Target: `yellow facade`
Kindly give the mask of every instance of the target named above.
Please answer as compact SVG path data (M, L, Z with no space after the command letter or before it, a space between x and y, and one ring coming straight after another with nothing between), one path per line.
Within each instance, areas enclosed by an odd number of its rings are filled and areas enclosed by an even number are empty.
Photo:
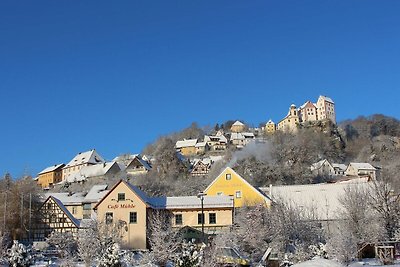
M204 192L210 196L221 195L234 196L234 206L237 207L250 206L262 203L268 206L271 204L271 200L251 185L243 178L232 169L228 167L206 188Z
M265 128L265 132L268 134L273 134L276 130L276 124L274 122L270 121L267 124L266 122Z
M292 104L289 110L289 112L287 116L278 123L278 125L277 129L281 131L290 132L296 132L300 123L300 118L296 106Z
M233 209L204 209L204 219L205 217L204 226L206 228L212 228L214 227L219 228L223 228L232 225L233 221ZM173 217L172 226L177 227L189 226L195 228L199 228L203 225L199 224L198 217L201 213L201 209L187 209L183 210L172 210ZM180 214L182 215L182 224L176 224L175 215ZM215 223L213 223L210 214L215 214L215 219L216 217Z
M62 171L52 171L50 172L49 172L41 174L38 175L38 184L43 188L47 188L51 185L53 185L62 181Z
M192 146L188 147L184 147L180 148L180 153L185 156L188 156L197 154L197 150L196 147Z
M146 244L147 232L147 205L140 196L135 193L126 182L120 181L96 206L98 220L107 224L113 224L117 223L124 226L121 231L122 237L122 242L121 246L124 248L145 249L147 248ZM124 194L124 200L119 199L119 194ZM135 220L132 221L131 214L135 214Z

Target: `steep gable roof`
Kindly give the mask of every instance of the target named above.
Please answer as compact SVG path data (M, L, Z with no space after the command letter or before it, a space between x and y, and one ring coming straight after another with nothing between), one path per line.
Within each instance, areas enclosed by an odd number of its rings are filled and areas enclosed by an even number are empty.
M132 163L136 161L137 162L138 162L147 170L151 170L151 167L148 162L143 159L138 155L136 156L127 164L126 169L129 169L129 167Z
M221 174L228 170L230 172L231 172L237 176L239 180L243 182L246 186L250 187L256 194L262 197L266 200L271 201L271 199L260 190L253 186L246 180L242 177L230 167L226 167L210 184L204 191L205 192L206 192L220 179L225 179Z
M74 217L64 205L61 201L53 196L49 196L44 203L43 203L41 207L43 207L47 202L51 200L55 202L56 204L65 214L71 221L75 226L79 228L80 224L80 221Z
M64 168L75 166L88 163L89 164L96 164L105 162L105 160L97 153L95 149L92 149L92 150L84 152L78 153Z
M320 100L320 99L331 103L334 104L334 102L331 98L326 96L320 95L318 100Z
M86 166L82 167L79 171L73 174L68 176L65 180L69 182L82 181L86 179L87 178L100 176L105 175L110 171L110 169L116 166L121 170L120 165L116 162L103 162L102 164L98 164Z
M176 148L190 147L194 147L196 145L197 141L197 139L187 139L189 140L184 139L186 140L177 141L176 144Z
M124 183L138 198L142 200L142 202L146 204L146 206L147 206L151 205L149 199L149 198L146 193L141 190L137 187L124 180L121 180L115 184L104 196L95 206L93 209L97 209L97 208L109 195L111 193L122 183Z
M233 126L243 126L245 125L241 122L237 120L236 122L231 125Z
M39 173L39 175L42 174L47 173L53 171L57 171L55 170L60 169L64 167L66 165L62 163L63 164L59 164L51 166L50 166L46 168Z

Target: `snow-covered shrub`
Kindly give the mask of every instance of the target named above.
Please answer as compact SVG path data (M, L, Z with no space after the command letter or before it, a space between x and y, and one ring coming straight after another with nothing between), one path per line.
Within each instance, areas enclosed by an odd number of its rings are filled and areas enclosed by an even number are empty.
M175 256L175 266L180 267L196 267L200 266L201 259L202 253L202 248L197 248L196 245L190 242L186 242L182 243L178 253Z
M312 258L327 258L327 256L326 245L322 243L318 243L317 245L310 245L309 248Z
M11 267L25 267L30 266L31 260L32 262L32 257L30 254L30 250L26 248L23 244L21 244L16 240L14 240L13 245L8 251L8 261Z
M120 253L120 249L118 244L113 242L111 239L108 243L104 245L105 249L105 250L102 254L102 255L98 261L98 266L101 267L120 267L121 265L121 258L119 254Z

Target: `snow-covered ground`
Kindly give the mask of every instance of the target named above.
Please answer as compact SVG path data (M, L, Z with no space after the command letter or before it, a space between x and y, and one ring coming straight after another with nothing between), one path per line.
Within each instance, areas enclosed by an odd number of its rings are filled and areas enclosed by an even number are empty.
M312 260L296 264L291 267L343 267L346 266L339 263L332 260L320 259L314 259L316 260ZM391 265L383 265L378 261L374 259L370 259L372 260L367 260L358 262L354 262L347 266L352 267L372 266L379 267L400 267L400 262L395 263L397 264Z

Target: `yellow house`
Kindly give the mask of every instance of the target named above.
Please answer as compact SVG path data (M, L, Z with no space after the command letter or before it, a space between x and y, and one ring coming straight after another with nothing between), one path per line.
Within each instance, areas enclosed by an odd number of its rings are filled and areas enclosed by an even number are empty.
M262 203L267 206L271 206L271 199L270 199L260 191L254 187L243 178L231 168L227 167L204 191L208 196L219 196L223 195L228 196L233 196L234 200L234 206L237 207L250 206Z
M42 187L43 188L48 188L53 185L62 181L62 168L66 165L64 164L57 164L59 165L54 165L46 168L39 173L38 176L38 185Z
M116 224L121 227L122 240L121 247L129 249L144 249L148 248L148 239L149 227L148 223L151 218L151 213L157 210L165 210L171 215L172 221L168 222L174 227L183 227L188 226L200 229L204 223L206 233L214 233L218 230L231 226L233 222L233 201L232 197L222 196L204 196L202 209L201 201L197 196L174 197L149 197L141 190L125 181L121 180L100 200L94 208L97 213L97 219L110 225Z
M236 123L233 123L230 129L231 129L231 132L242 132L244 131L246 127L242 122L238 121L234 122Z
M266 123L265 128L265 132L268 134L273 134L276 130L276 124L271 120L270 120Z
M182 154L182 155L187 156L193 155L197 154L198 150L196 147L197 141L197 139L183 139L185 140L177 141L176 144L176 150Z

